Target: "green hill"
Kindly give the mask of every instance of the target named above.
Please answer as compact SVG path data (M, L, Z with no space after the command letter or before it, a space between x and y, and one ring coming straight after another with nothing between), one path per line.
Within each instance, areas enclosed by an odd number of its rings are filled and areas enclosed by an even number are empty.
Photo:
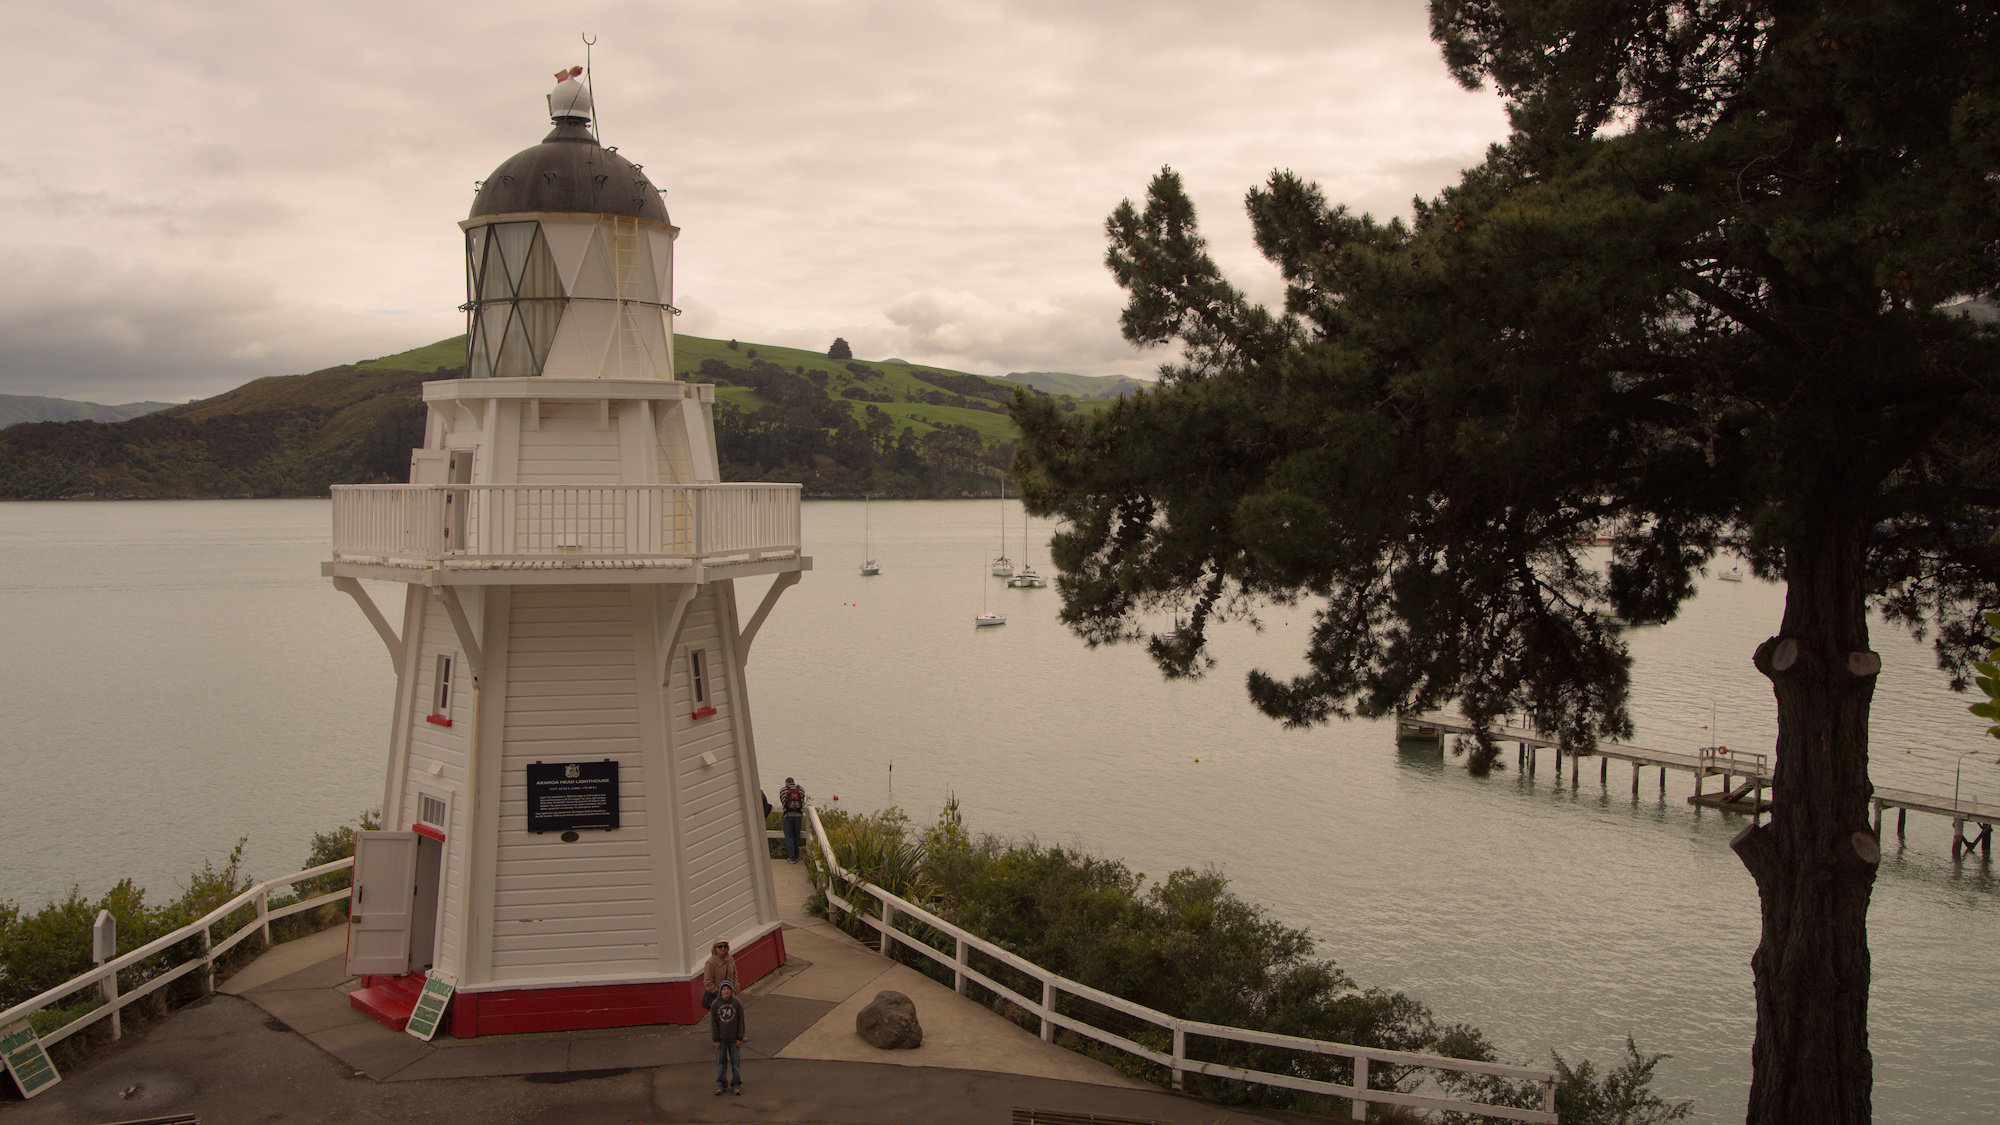
M262 378L215 397L120 421L30 422L0 430L0 498L322 497L333 483L393 483L407 479L408 451L422 441L422 382L463 376L464 336L393 355L301 375ZM725 479L801 482L809 495L953 496L986 494L1009 462L1018 433L1005 411L1018 385L1007 380L897 363L835 361L817 352L677 335L677 372L682 379L716 384L718 440ZM1101 410L1109 400L1068 400L1064 409Z
M1117 398L1151 388L1153 384L1121 375L1105 376L1088 376L1057 372L1012 372L1006 378L1011 382L1026 385L1052 395L1067 395L1082 399Z

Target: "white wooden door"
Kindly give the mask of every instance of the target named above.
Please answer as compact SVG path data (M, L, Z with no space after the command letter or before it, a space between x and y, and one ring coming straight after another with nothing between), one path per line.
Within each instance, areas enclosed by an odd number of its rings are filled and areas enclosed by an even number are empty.
M409 971L409 956L416 889L417 835L413 832L365 831L356 834L346 969L349 975L401 975Z
M445 490L445 546L448 551L463 552L467 550L467 509L473 500L470 488L450 487ZM454 450L449 452L448 472L450 486L462 486L471 484L473 452L469 450Z

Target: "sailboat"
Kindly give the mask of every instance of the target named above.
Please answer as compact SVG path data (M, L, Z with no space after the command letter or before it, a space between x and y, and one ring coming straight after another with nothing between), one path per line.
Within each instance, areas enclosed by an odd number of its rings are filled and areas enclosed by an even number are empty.
M871 498L864 493L864 562L860 568L860 575L865 576L880 575L880 567L872 552L872 527L870 519L870 508Z
M1004 525L1005 477L1003 473L1000 483L1000 499L1001 553L992 561L991 574L997 577L1011 577L1014 572L1011 561L1005 554L1005 529Z
M1029 531L1029 518L1024 506L1023 564L1008 581L1008 586L1014 588L1041 588L1046 586L1046 582L1034 569L1031 562L1027 559Z
M1007 617L1003 614L991 612L988 607L987 582L982 577L982 612L975 616L975 627L982 627L1004 625Z

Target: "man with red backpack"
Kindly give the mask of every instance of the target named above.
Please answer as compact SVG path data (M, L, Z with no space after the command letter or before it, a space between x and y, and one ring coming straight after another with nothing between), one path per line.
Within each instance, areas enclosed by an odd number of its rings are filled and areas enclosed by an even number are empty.
M803 790L792 777L787 777L780 795L780 804L783 810L782 823L787 857L790 862L797 864L800 850L803 820L806 804L806 796Z

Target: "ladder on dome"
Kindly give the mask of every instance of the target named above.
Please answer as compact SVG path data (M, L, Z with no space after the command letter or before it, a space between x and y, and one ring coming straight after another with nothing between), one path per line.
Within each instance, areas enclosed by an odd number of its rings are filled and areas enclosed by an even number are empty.
M619 367L617 378L641 378L640 365L646 351L639 335L633 302L635 298L634 279L640 264L642 231L636 218L613 216L613 252L618 301L618 347Z

